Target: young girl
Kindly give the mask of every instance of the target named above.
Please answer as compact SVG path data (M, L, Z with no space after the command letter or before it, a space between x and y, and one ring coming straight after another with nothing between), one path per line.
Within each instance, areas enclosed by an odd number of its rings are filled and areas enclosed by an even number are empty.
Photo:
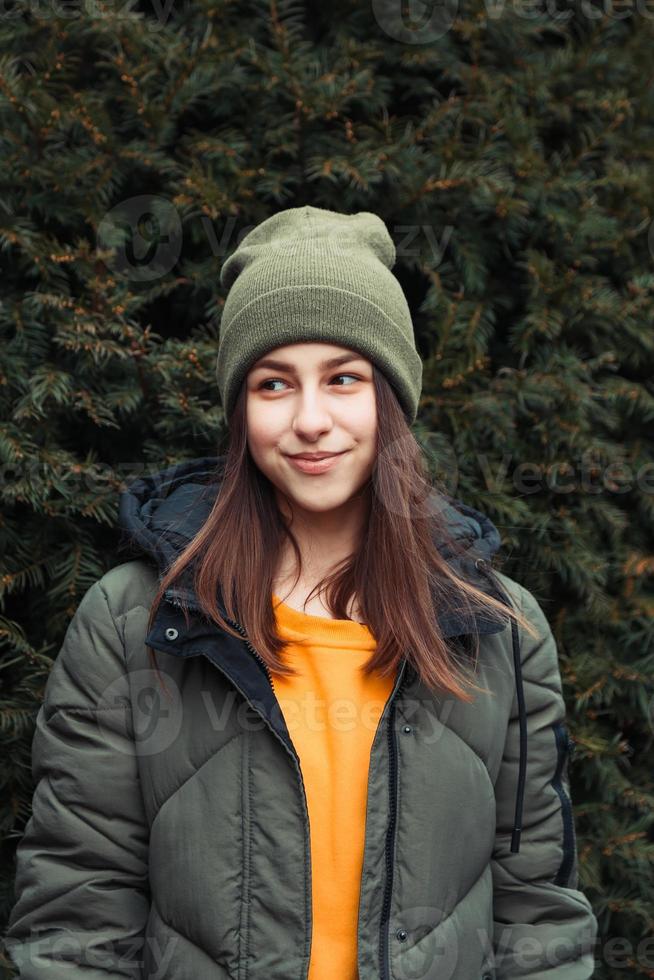
M175 980L511 980L515 978L582 980L592 977L597 921L578 883L576 842L567 771L569 738L555 643L545 615L529 591L490 565L501 539L488 517L431 486L410 427L417 414L422 375L406 299L392 271L396 250L382 220L369 212L347 215L304 206L276 214L249 232L223 266L220 281L229 288L221 325L217 380L230 432L226 455L193 460L138 480L120 497L121 524L134 555L105 574L83 597L50 674L33 741L34 807L17 852L16 895L5 943L24 980L139 978Z

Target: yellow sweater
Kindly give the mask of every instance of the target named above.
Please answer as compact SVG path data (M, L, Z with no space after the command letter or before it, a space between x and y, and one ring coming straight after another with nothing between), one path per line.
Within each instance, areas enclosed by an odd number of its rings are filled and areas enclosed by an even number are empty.
M312 865L313 932L308 980L357 980L357 926L360 883L362 869L370 751L380 717L393 686L393 676L365 678L358 669L368 660L377 643L367 627L359 623L306 614L289 606L273 595L277 627L281 636L292 643L283 656L300 673L292 678L274 674L275 693L300 760L309 811Z

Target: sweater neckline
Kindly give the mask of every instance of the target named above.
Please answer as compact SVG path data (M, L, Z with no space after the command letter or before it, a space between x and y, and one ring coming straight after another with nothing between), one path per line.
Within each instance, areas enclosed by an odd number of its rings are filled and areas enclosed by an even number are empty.
M354 647L361 649L374 649L376 642L368 626L352 620L335 619L327 616L320 616L303 612L281 601L280 597L273 592L273 608L278 626L288 636L293 635L313 640L316 645Z

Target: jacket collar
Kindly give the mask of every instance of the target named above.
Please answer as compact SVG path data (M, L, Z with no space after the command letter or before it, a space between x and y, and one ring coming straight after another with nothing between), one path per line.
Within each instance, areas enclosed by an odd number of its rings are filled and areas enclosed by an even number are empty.
M119 520L123 538L123 549L155 562L161 577L176 557L198 532L208 517L218 493L225 456L211 456L185 461L136 479L120 496ZM430 505L444 512L451 533L465 548L464 554L453 556L445 544L437 544L441 553L455 570L473 580L475 585L502 601L506 600L505 594L479 569L479 564L489 563L501 544L499 531L487 516L457 499L432 493ZM477 632L481 634L498 633L505 627L494 618L479 613L473 618L463 611L440 615L439 624L445 638ZM173 590L173 596L194 603L194 593L192 585L187 576L184 585Z
M199 530L208 517L219 490L225 456L186 461L137 479L120 495L119 516L123 539L120 549L157 565L160 577ZM188 624L179 603L183 600L191 610L199 608L191 576L187 574L174 588L168 590L144 642L151 648L184 658L204 654L265 716L271 726L287 740L287 732L272 691L267 668L247 639L237 639L201 615L190 615ZM452 535L465 546L462 553L453 556L443 542L437 546L450 565L484 591L506 603L507 599L496 580L484 569L501 543L499 533L488 517L458 500L432 494L432 506L443 508ZM439 615L439 624L445 638L473 633L490 634L503 631L505 624L479 612L474 617L462 610ZM405 664L410 674L416 673L403 657L399 673ZM226 617L226 611L217 595L220 612Z

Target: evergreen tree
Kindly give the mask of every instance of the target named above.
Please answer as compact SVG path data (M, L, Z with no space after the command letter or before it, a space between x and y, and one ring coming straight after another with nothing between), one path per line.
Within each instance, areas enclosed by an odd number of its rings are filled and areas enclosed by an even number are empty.
M44 685L66 627L86 588L121 559L115 522L119 492L134 475L187 458L216 454L225 431L214 374L222 304L219 267L246 231L278 209L308 204L344 211L373 210L384 219L397 245L396 273L410 300L424 371L424 392L415 432L434 472L453 495L489 514L505 540L503 570L534 592L555 630L575 750L569 767L583 886L599 917L596 977L654 977L654 835L652 757L654 726L654 509L653 156L652 13L642 4L478 2L408 11L388 1L330 3L141 0L140 8L97 0L15 0L0 15L0 256L3 286L0 307L0 618L1 827L4 876L0 880L3 922L13 902L13 851L30 812L30 744Z

